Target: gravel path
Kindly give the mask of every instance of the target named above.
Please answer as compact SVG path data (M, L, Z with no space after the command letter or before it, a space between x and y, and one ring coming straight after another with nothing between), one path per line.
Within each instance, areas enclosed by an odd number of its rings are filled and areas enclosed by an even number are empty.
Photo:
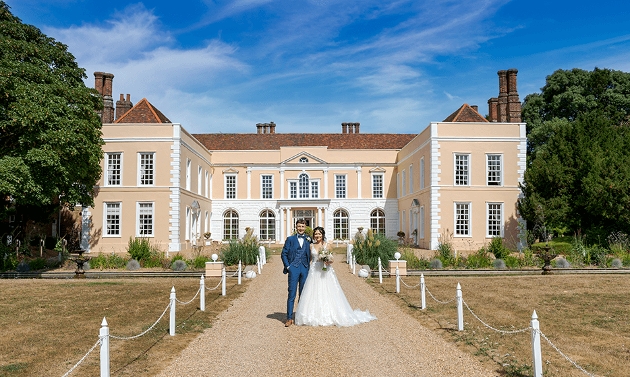
M368 323L346 328L293 326L285 329L287 282L279 257L266 264L261 274L252 281L246 292L227 310L220 314L213 326L194 340L159 376L225 376L230 375L253 376L293 376L303 374L315 376L468 376L498 376L485 368L471 356L463 352L422 326L388 299L375 292L370 286L349 271L347 263L335 263L337 275L352 308L367 309L379 319Z

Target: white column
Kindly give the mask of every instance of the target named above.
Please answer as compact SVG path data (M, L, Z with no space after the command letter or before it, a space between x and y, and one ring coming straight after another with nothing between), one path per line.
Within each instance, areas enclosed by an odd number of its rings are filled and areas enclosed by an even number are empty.
M284 226L283 228L284 222L284 209L281 207L278 212L279 214L279 221L277 225L276 229L279 229L280 232L278 241L283 240L286 238L284 234Z
M247 199L251 199L251 168L247 168Z
M284 171L282 168L280 171L280 199L285 199L285 184Z
M209 198L213 198L213 189L212 191L213 183L213 175L214 174L210 173L209 178Z
M358 190L357 194L357 198L360 199L362 198L362 191L361 193L362 187L361 183L362 177L362 172L361 167L357 167L356 172L357 170L357 190Z
M287 217L286 226L286 231L287 237L292 233L293 219L291 215L291 207L287 207L286 210L286 219Z
M317 207L317 225L321 227L322 227L322 207Z
M323 170L324 174L324 199L328 199L329 198L328 181L328 169L325 169Z

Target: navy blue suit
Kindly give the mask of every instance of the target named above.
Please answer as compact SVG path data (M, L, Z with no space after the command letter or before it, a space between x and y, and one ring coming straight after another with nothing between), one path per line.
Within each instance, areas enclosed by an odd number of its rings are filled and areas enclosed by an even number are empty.
M287 319L293 319L293 308L299 285L299 290L300 296L308 274L310 261L310 243L304 234L303 246L300 246L297 234L287 238L281 253L281 257L284 267L283 273L288 275L288 288L287 311Z

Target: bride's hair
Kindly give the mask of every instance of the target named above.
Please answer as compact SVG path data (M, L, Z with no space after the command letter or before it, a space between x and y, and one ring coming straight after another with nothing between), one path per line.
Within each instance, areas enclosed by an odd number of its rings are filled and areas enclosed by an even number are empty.
M326 241L325 232L324 228L320 226L313 228L313 234L314 236L315 232L319 230L321 232L322 236L322 242L324 242Z

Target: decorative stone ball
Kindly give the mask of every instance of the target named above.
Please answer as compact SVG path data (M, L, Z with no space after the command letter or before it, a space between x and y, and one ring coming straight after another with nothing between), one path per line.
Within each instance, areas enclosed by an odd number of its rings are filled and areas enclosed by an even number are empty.
M394 255L394 256L396 260L400 259L401 255L400 252L396 252Z
M218 255L215 253L214 255L213 253L211 257L214 262L216 262L218 259Z
M256 277L256 272L250 270L246 272L245 277L251 279Z
M363 268L359 270L358 275L359 277L366 278L369 276L369 272L365 269L363 269Z

